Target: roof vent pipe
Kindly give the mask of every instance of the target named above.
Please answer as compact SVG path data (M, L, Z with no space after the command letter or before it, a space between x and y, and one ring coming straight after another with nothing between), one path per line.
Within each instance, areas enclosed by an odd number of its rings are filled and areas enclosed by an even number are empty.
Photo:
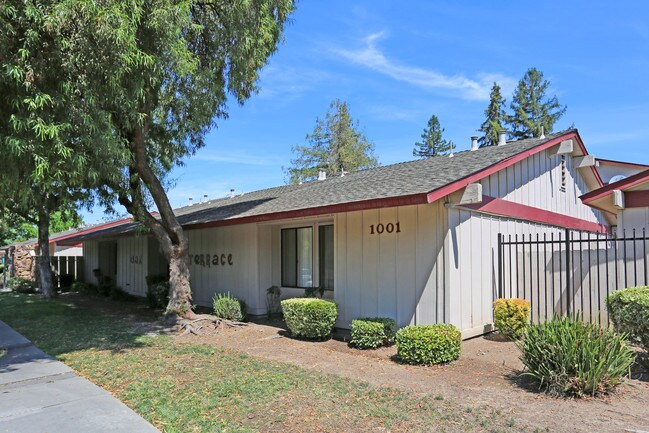
M471 139L471 149L469 150L473 151L478 150L478 137L476 136L472 136Z
M208 196L209 195L205 194L203 196L203 203L206 203L208 200Z
M542 125L541 124L540 131L541 132L539 138L543 139L546 138L544 132L544 126Z
M189 197L188 202L188 206L192 206L193 204L193 198L191 197Z
M319 170L318 176L318 180L326 180L327 176L326 175L326 171L322 170Z
M498 141L497 145L500 146L505 145L506 143L506 139L507 131L505 130L499 130L498 133Z
M235 196L234 191L235 193L235 189L233 188L231 188L230 191L229 197L232 198L236 197Z

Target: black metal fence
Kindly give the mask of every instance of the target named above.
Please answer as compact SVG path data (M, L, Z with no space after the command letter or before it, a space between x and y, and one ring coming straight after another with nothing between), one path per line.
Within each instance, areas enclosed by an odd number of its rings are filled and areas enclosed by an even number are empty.
M640 232L621 233L621 237L614 235L566 230L534 235L498 235L498 296L524 298L531 302L532 323L542 322L556 315L577 317L578 313L586 321L597 323L609 323L604 299L613 291L626 287L648 284L647 263L647 234L645 228Z

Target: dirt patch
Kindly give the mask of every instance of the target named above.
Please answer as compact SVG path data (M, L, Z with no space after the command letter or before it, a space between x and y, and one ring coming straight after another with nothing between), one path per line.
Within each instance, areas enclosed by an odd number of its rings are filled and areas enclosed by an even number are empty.
M244 352L251 355L293 364L305 368L368 382L378 386L387 386L410 390L422 394L429 394L432 398L452 400L468 409L485 406L500 412L520 425L527 425L542 431L567 432L615 432L649 430L649 410L645 404L649 399L649 382L641 378L630 380L617 394L605 399L559 399L539 393L517 375L522 367L517 349L513 343L494 337L481 337L464 341L460 360L448 365L428 367L402 365L395 361L396 347L362 351L348 347L343 334L325 342L309 342L290 338L280 322L265 322L234 328L222 328L217 332L207 334L176 337L179 341L200 342Z
M250 355L292 364L308 369L370 383L374 385L400 388L433 398L451 401L470 411L476 408L490 409L511 420L518 427L537 432L622 432L649 431L649 410L646 405L649 400L649 379L646 372L636 371L633 378L621 387L618 393L605 399L560 399L541 394L518 376L522 366L516 346L494 335L463 341L461 359L449 365L426 367L403 365L395 361L396 350L395 346L373 350L359 350L348 347L346 334L341 333L334 339L322 342L303 341L290 338L281 321L262 321L244 326L208 328L201 329L201 335L173 336L180 342L203 343L244 352ZM122 316L144 332L166 332L169 328L154 322L160 314L149 310L143 302L114 302L105 298L65 294L65 298L79 305Z

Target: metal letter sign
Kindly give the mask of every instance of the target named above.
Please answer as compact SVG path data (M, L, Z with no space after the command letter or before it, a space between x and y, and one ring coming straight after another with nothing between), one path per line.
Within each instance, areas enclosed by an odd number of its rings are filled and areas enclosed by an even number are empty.
M227 254L223 253L221 254L189 254L189 261L190 265L194 265L203 267L222 266L227 266L225 265L233 266L233 254Z

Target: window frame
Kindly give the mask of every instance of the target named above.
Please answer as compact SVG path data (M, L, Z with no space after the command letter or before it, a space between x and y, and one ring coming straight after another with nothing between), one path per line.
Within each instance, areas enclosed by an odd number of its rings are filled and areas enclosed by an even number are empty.
M279 263L280 271L280 285L282 288L295 289L310 289L320 287L320 237L319 235L321 226L332 226L333 232L332 245L334 253L333 262L335 275L335 226L334 221L322 221L305 225L303 224L287 225L279 227L280 237L279 235L280 257ZM285 284L284 271L284 247L283 234L285 230L293 230L306 229L311 228L311 276L312 286L308 287L288 285ZM335 276L334 278L334 287L323 289L327 291L333 291L335 286ZM298 247L296 234L295 250L297 255ZM298 268L296 265L296 271L295 280L297 285Z

